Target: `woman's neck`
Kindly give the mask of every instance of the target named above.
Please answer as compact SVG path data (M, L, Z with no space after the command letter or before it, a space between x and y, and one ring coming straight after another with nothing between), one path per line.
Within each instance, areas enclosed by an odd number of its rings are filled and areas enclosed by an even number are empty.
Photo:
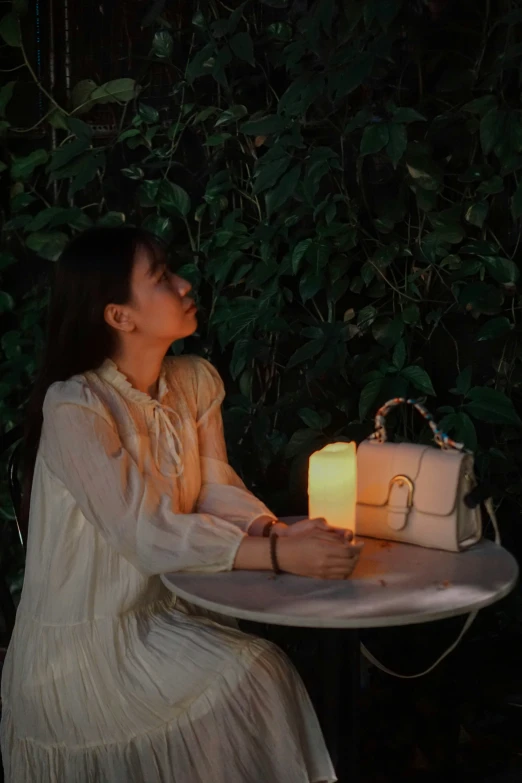
M148 394L152 397L156 399L158 394L158 383L165 352L155 353L148 351L140 355L127 355L123 352L116 353L112 358L117 366L119 371L124 374L133 387L140 391Z

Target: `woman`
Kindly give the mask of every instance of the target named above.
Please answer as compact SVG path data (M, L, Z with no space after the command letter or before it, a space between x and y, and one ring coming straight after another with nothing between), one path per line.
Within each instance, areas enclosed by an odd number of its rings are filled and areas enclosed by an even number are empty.
M26 574L14 632L3 670L1 743L7 783L295 783L336 780L314 711L299 677L283 654L274 645L241 632L223 617L199 610L177 598L164 587L159 575L165 572L271 568L267 530L278 532L277 553L281 570L300 575L343 579L351 574L359 550L319 519L286 528L246 488L227 463L220 410L224 387L216 371L204 360L189 356L164 358L172 342L194 333L197 314L188 283L169 271L163 251L147 233L128 227L93 229L73 240L59 261L51 306L46 354L27 419L26 499L30 497Z

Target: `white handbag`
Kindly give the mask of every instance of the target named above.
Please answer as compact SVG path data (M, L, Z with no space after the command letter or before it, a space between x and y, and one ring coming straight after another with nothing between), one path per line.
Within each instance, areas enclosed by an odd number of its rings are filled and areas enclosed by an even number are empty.
M358 491L356 513L356 535L365 536L457 552L478 542L482 536L480 493L474 492L476 485L473 457L461 444L454 442L438 428L429 412L418 401L395 398L384 405L376 414L374 434L360 445L357 452ZM385 419L391 409L402 404L413 405L427 421L434 434L434 439L440 450L429 446L387 443ZM477 616L478 610L469 614L457 639L426 670L410 675L402 675L386 667L361 643L361 652L368 661L386 673L402 679L414 679L428 674L455 649ZM496 544L500 544L500 535L491 497L481 499L494 527Z
M473 455L440 431L429 412L415 400L397 398L388 402L377 412L375 433L359 445L357 452L358 485L356 515L356 534L365 537L372 537L455 552L466 548L478 542L482 536L482 527L480 505L470 494L476 488ZM414 406L427 421L434 434L434 440L440 448L408 443L391 444L387 442L385 419L391 409L405 403Z

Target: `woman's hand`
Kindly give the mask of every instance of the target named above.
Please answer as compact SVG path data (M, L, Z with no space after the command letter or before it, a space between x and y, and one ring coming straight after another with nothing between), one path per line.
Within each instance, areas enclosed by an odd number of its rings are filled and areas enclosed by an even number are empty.
M314 531L319 530L327 531L333 533L343 540L351 541L353 538L353 532L347 529L335 527L330 525L323 518L316 518L312 519L305 519L290 525L278 522L274 527L274 531L280 536L295 536Z
M322 525L306 526L301 532L280 536L276 546L279 565L282 571L293 574L315 578L328 579L346 579L351 575L359 559L360 553L363 547L362 543L353 544L345 535L344 529L340 534L339 529L331 529Z

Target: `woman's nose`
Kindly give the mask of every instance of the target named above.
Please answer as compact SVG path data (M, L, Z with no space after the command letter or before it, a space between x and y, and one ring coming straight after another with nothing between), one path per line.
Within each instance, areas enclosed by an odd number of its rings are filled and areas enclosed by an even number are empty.
M175 283L178 291L181 296L185 296L191 291L192 287L191 283L185 279L179 276L175 276Z

